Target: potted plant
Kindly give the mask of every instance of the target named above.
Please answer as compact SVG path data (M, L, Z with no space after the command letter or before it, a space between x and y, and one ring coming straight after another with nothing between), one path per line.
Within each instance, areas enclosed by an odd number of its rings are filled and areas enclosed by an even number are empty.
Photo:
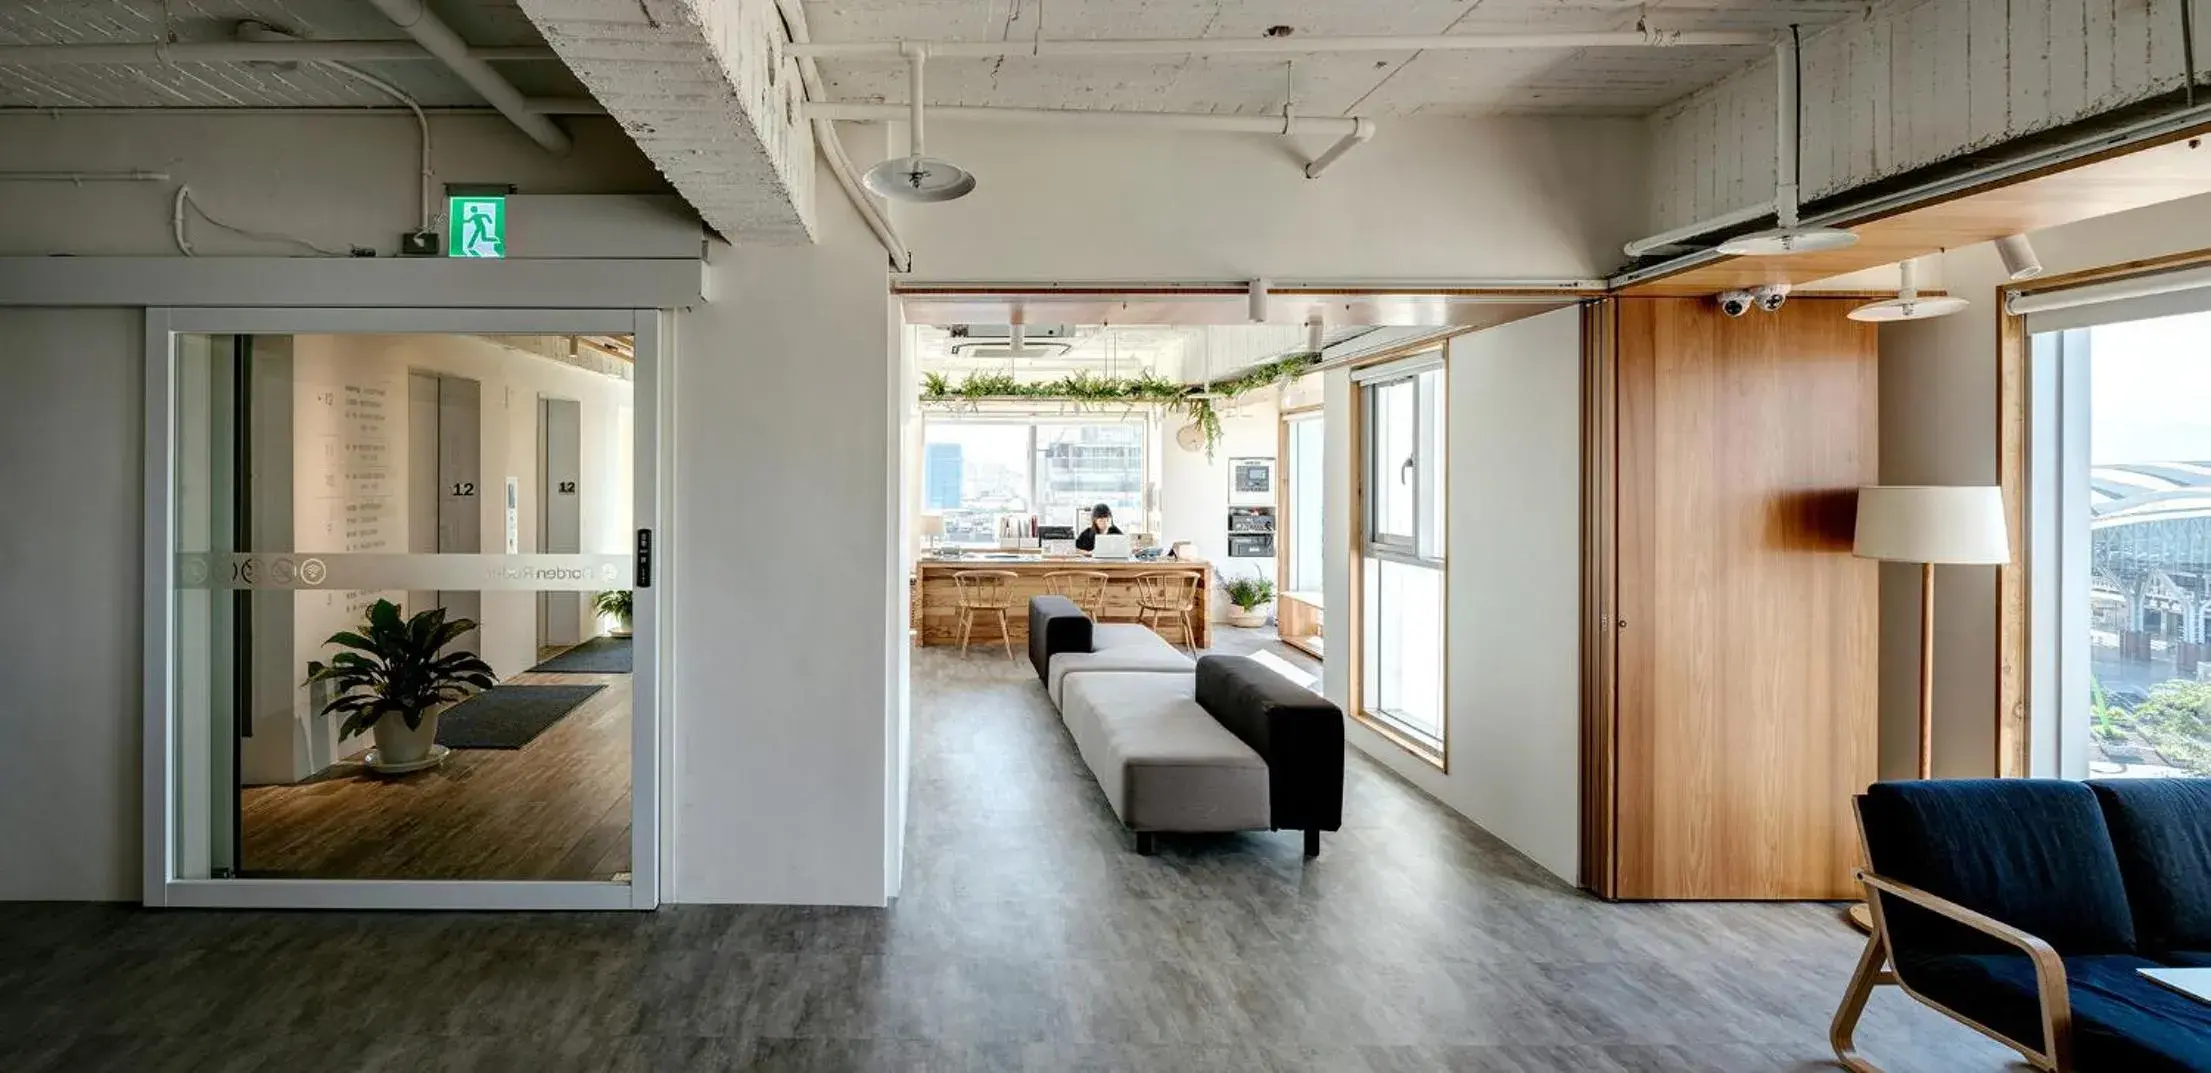
M310 662L307 684L332 683L337 693L321 710L324 715L342 715L341 737L372 730L377 750L370 767L383 772L396 773L432 766L438 718L447 707L495 684L493 668L471 651L440 654L443 647L478 627L469 619L448 619L444 608L432 608L405 619L399 606L381 598L369 610L363 626L332 635L326 643L344 648L327 663Z
M1275 598L1275 588L1271 580L1258 574L1230 578L1224 577L1219 585L1236 610L1227 618L1230 624L1238 627L1251 628L1266 625L1265 607Z
M625 638L632 635L633 592L629 590L615 590L598 593L593 604L600 617L614 619L615 625L609 632L610 637Z

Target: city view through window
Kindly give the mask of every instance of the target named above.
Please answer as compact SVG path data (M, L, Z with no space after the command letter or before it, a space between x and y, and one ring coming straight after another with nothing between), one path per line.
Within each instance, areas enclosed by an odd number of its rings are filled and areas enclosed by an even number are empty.
M925 435L923 510L944 517L946 543L957 546L995 546L1000 517L1035 515L1043 525L1074 526L1099 502L1109 506L1124 529L1134 530L1144 516L1147 426L1142 422L1031 422L931 420Z
M2089 774L2093 777L2211 776L2211 549L2211 410L2211 313L2100 325L2086 330L2090 358L2088 641L2092 676L2089 686Z

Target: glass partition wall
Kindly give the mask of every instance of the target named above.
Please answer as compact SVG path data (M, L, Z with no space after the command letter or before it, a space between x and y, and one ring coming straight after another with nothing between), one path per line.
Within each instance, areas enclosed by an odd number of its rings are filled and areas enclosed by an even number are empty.
M149 437L167 495L149 478L149 514L166 555L150 562L149 595L169 608L149 659L149 799L166 806L149 859L150 904L549 907L632 907L656 901L654 642L650 566L651 466L653 314L585 315L603 330L541 333L408 330L408 319L339 313L335 324L388 324L396 330L308 331L313 315L156 311L149 371ZM241 321L232 331L178 331L185 323ZM552 317L487 317L496 327Z

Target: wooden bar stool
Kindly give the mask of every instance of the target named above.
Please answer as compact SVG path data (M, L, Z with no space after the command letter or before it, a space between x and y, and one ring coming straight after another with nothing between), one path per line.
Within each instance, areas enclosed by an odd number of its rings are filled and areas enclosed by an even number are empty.
M1049 592L1066 598L1073 602L1096 622L1104 621L1104 604L1111 575L1102 572L1082 571L1060 571L1046 574L1043 579Z
M1195 653L1195 633L1192 619L1201 581L1200 574L1186 573L1141 573L1134 579L1140 611L1146 624L1157 634L1160 615L1172 615L1179 621L1184 631L1184 645Z
M959 602L958 612L962 657L967 655L972 627L979 617L995 616L1000 626L1001 638L1008 660L1015 658L1010 643L1010 626L1008 616L1013 600L1013 586L1019 575L1009 571L962 571L953 575Z

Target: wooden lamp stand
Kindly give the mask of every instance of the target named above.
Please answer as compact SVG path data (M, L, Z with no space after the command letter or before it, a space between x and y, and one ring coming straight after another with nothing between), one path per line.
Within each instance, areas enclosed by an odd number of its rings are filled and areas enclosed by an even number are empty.
M1916 778L1932 778L1935 605L1934 568L1937 564L1999 565L2010 561L2007 525L2000 488L1989 486L1941 487L1917 486L1879 486L1860 489L1854 554L1864 558L1915 563L1920 566L1920 645ZM1858 928L1870 932L1873 926L1869 907L1862 902L1853 904L1845 915Z

